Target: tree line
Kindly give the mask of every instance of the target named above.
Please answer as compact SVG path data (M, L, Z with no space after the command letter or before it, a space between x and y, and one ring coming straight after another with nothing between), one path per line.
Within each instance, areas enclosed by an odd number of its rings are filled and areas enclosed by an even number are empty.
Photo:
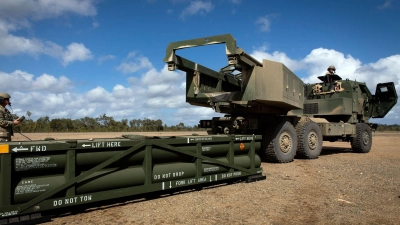
M161 119L154 120L146 118L142 119L131 119L133 120L124 119L117 121L111 116L103 114L96 118L86 117L78 119L60 118L51 119L47 116L38 118L36 121L29 119L32 113L28 111L26 114L29 118L27 119L16 128L17 132L33 133L36 132L144 132L167 131L203 131L207 130L196 126L186 126L182 121L176 125L169 126L163 123ZM400 125L396 124L389 125L383 124L379 124L376 131L400 131ZM15 119L20 117L14 114L12 114Z
M25 121L14 129L18 132L30 133L39 132L137 132L172 131L199 131L206 130L196 127L198 126L186 126L182 121L176 125L169 126L163 123L161 119L154 120L146 118L142 119L131 119L133 120L124 119L117 121L111 116L107 116L105 113L96 118L86 117L78 119L60 118L51 119L47 116L38 118L36 121L30 118L24 120ZM27 114L29 118L31 113L28 110ZM18 118L18 116L13 114L14 118Z
M377 131L400 131L400 125L398 124L389 125L383 124L379 124L376 130Z

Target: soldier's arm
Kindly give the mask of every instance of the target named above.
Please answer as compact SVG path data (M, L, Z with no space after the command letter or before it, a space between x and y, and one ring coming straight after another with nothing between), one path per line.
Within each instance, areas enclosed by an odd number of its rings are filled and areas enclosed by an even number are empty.
M0 112L0 127L4 127L3 128L7 127L11 127L15 124L14 123L13 121L8 121L4 119L5 117L5 112L1 111Z

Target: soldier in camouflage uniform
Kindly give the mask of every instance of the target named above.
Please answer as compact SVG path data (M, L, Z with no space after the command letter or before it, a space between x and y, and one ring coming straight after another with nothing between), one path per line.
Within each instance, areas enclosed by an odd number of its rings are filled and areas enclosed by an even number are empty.
M16 125L20 124L20 122L18 119L14 120L10 112L6 107L7 105L11 105L10 98L12 97L8 94L3 92L0 92L0 142L9 141L11 141L11 136L13 136L13 126Z
M334 90L333 81L331 75L334 75L336 70L335 66L332 65L328 67L325 77L325 83L329 83L330 85L329 91L333 92Z

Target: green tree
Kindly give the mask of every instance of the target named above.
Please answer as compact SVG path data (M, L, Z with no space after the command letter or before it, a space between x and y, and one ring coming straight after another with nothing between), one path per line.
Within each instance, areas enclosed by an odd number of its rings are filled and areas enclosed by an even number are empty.
M35 130L37 132L49 132L51 128L50 127L49 123L50 123L49 117L47 116L43 117L41 117L36 121L36 125Z

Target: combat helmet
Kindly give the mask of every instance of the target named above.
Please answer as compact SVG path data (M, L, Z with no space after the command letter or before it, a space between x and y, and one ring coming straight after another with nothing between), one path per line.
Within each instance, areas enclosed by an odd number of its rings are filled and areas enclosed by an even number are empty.
M0 98L7 99L11 98L11 97L8 93L2 92L0 92Z
M333 71L337 71L336 70L335 66L331 65L332 66L329 66L327 70L329 71L329 69L333 69Z
M2 103L6 100L4 99L8 99L12 97L7 93L3 92L0 92L0 103Z

